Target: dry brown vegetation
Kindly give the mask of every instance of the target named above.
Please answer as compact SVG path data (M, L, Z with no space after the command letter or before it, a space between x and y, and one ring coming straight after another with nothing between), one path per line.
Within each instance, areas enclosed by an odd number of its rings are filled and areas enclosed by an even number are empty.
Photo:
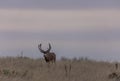
M44 60L40 59L32 59L24 57L17 57L15 58L11 57L7 57L5 58L0 58L0 81L113 81L113 79L109 79L108 76L111 73L115 71L114 63L103 62L99 62L85 59L79 60L75 60L77 59L71 60L63 59L59 61L56 62L56 64L46 64ZM118 66L118 70L119 72L119 68Z

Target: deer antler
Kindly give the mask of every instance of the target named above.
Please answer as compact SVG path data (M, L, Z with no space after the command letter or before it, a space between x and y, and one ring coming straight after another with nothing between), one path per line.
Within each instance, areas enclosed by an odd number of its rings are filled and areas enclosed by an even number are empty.
M44 49L43 51L41 47L43 45L41 44L39 45L38 46L38 47L40 51L40 52L45 53Z
M47 53L50 52L51 48L51 46L49 42L49 46L48 50L46 50Z
M43 49L42 51L42 47L41 49L42 44L38 45L38 47L40 51L40 52L45 53L49 53L51 49L51 46L49 42L49 46L48 50L44 51Z

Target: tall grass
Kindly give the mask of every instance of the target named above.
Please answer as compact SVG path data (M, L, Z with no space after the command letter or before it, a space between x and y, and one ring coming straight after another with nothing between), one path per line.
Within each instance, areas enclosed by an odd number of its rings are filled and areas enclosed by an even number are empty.
M105 62L99 62L91 60L85 59L75 59L75 58L71 60L72 59L65 59L65 58L56 62L56 64L49 64L49 68L47 63L45 63L44 59L32 59L25 57L8 57L4 58L0 58L0 81L112 81L112 79L109 79L108 76L110 73L115 71L115 68L113 63ZM118 71L120 70L118 66Z

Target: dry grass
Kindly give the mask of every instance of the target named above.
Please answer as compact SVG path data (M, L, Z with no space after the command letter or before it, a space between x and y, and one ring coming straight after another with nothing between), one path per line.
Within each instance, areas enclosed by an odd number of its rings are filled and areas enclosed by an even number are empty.
M108 76L111 73L115 71L115 68L113 63L103 62L99 62L88 60L65 60L57 61L56 64L49 64L49 65L44 62L44 60L40 59L32 60L34 59L27 58L23 58L17 57L15 58L9 57L5 58L0 58L0 81L112 81L112 79L109 79ZM118 70L119 72L119 67Z

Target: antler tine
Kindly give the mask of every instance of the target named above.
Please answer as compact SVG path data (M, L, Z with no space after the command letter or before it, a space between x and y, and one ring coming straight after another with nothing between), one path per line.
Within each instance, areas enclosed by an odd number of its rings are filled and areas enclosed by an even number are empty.
M45 52L50 52L51 48L51 44L49 42L49 47L47 51Z
M40 49L41 48L41 44L38 44L38 48Z
M51 44L49 42L49 47L51 50Z

